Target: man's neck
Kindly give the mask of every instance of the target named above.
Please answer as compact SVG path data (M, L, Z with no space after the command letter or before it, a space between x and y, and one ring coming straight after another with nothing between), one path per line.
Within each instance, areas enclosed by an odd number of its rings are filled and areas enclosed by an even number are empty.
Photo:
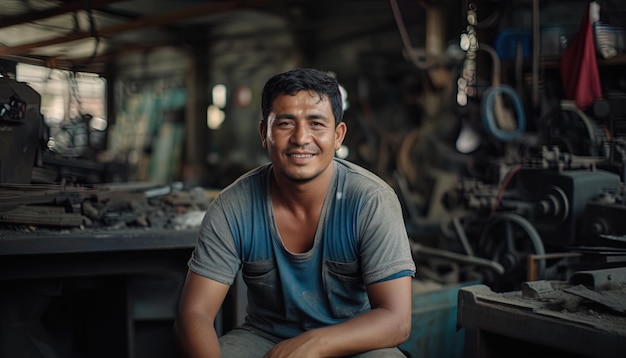
M322 212L323 205L333 177L334 168L331 168L313 180L302 182L291 181L284 177L277 176L274 171L271 175L271 185L272 207L278 231L283 244L288 251L295 253L303 253L308 251L312 248Z
M272 201L276 204L280 204L296 210L301 210L304 208L313 208L321 206L324 201L332 180L334 169L332 163L329 169L312 180L300 182L289 180L286 178L278 176L274 171L271 175L271 185Z

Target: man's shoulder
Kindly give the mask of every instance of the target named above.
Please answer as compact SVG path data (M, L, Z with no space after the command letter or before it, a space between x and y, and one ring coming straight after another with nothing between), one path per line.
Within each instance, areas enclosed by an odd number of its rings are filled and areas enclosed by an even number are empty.
M248 192L252 190L256 190L263 187L271 164L268 163L257 167L242 174L230 184L221 190L219 196L224 197L235 195L240 195L241 192Z
M335 158L338 170L340 175L345 175L345 181L352 183L358 183L370 189L377 188L387 190L392 190L388 183L371 171L357 164L343 159Z

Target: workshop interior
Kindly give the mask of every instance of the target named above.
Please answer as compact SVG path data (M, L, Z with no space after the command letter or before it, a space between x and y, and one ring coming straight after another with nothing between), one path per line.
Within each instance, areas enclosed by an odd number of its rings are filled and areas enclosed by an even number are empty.
M273 74L297 67L315 67L332 73L342 86L347 137L337 155L373 171L394 188L401 202L417 270L413 285L412 335L400 348L409 357L624 357L626 348L626 2L619 0L337 0L333 1L287 0L4 0L0 6L0 358L181 357L172 333L177 301L203 212L217 193L244 172L268 161L257 133L262 85ZM245 287L238 280L220 313L218 331L225 332L242 322L245 312Z

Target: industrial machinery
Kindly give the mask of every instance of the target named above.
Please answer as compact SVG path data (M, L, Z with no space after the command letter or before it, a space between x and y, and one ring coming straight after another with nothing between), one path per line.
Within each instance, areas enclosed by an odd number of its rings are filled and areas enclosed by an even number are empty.
M458 107L442 106L424 114L421 127L407 135L398 152L395 180L405 204L408 221L413 230L417 262L425 266L421 273L444 282L452 271L457 281L479 280L498 291L518 290L521 283L538 279L565 280L577 270L626 266L626 226L620 221L626 208L626 195L624 191L626 152L626 83L624 70L614 66L604 70L604 96L583 111L563 96L558 69L537 74L539 50L529 58L523 47L526 36L517 38L516 52L508 63L516 72L507 74L515 87L502 83L501 53L477 36L481 28L476 16L479 11L476 2L467 2L467 26L458 40L465 57L450 59L457 64L451 72L451 85L432 89L422 96L439 98L443 104L456 100ZM522 70L533 59L533 82L523 81ZM433 73L442 67L434 67L423 71ZM486 77L483 68L491 68Z
M0 183L8 182L17 183L31 183L32 170L37 162L41 163L45 127L40 109L41 98L39 94L25 83L18 82L8 77L0 75Z
M41 110L41 95L26 83L17 81L9 75L10 71L4 74L0 65L0 117L0 183L22 184L39 183L57 183L65 181L81 184L109 183L127 180L128 168L124 163L97 161L94 157L95 153L103 148L104 132L92 129L95 121L100 120L88 114L82 114L58 127L50 128L46 125ZM2 61L1 66L12 61Z
M461 179L456 188L446 193L444 200L449 209L457 212L452 217L449 230L443 230L444 235L465 241L466 253L502 264L505 272L497 275L491 270L482 270L481 279L497 290L517 289L522 282L535 279L559 279L569 276L574 270L623 265L626 251L626 240L622 226L619 222L619 214L626 209L621 177L616 173L597 168L603 160L599 158L580 158L561 152L558 147L549 149L544 146L538 156L512 166L502 166L503 175L492 182L485 182L470 178Z

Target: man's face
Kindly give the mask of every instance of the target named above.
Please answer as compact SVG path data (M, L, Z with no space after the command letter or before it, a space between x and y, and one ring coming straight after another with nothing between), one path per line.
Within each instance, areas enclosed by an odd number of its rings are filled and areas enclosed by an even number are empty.
M259 128L263 146L268 151L276 175L281 175L289 180L302 182L314 179L327 170L331 171L330 166L336 150L340 148L346 132L346 125L342 122L335 126L335 120L329 100L325 95L321 101L318 94L312 91L301 91L294 95L280 95L274 100L272 110L268 117L267 122L262 121Z

